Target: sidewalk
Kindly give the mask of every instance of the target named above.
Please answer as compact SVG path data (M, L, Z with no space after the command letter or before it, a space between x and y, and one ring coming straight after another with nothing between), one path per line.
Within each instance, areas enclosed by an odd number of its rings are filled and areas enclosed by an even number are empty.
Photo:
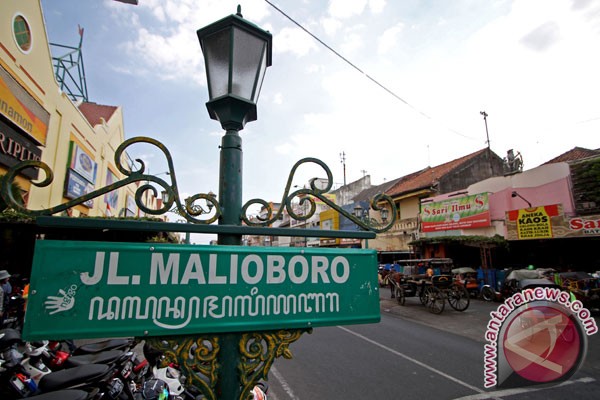
M439 314L433 314L426 307L422 305L418 297L407 297L404 306L399 305L396 300L390 298L390 290L387 288L380 288L380 301L381 315L390 314L433 327L442 330L467 337L480 342L485 342L485 333L488 322L490 318L490 312L496 310L501 303L495 302L487 302L476 299L471 299L469 307L465 311L461 312L454 310L447 302L443 312Z

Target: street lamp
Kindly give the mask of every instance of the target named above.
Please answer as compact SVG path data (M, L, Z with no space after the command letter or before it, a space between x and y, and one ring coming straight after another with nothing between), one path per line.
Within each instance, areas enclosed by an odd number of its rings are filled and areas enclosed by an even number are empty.
M516 191L514 191L511 193L511 197L513 198L518 197L525 201L528 204L529 208L532 208L532 206L531 202L530 202L522 196Z
M210 117L221 122L223 129L230 129L241 130L246 123L257 119L256 106L266 69L272 62L272 35L243 19L239 4L236 13L196 31L204 54L209 96L209 100L206 104Z
M387 208L383 208L380 210L382 222L385 223L387 222L389 215L389 210Z
M358 204L354 207L353 212L354 216L359 219L363 219L366 213L363 213L363 208L357 203Z
M236 13L198 30L197 33L204 56L209 95L209 100L206 104L211 119L218 120L226 131L221 143L219 185L219 205L222 211L218 221L219 225L241 226L242 204L242 141L238 131L243 129L246 123L257 119L256 105L266 70L272 64L272 35L243 19L239 4ZM217 388L223 399L236 399L240 397L241 391L238 365L241 361L239 350L241 335L236 332L222 335L220 342L219 362L221 370ZM218 235L218 245L242 245L242 233L224 233Z
M222 139L220 161L219 202L223 212L219 218L219 225L241 225L242 191L242 141L239 133L246 123L257 119L256 106L266 69L272 62L272 35L243 19L239 5L236 14L224 18L198 30L197 34L204 54L209 94L209 100L206 104L210 117L219 121L226 132ZM218 239L219 244L240 245L242 234L221 234Z

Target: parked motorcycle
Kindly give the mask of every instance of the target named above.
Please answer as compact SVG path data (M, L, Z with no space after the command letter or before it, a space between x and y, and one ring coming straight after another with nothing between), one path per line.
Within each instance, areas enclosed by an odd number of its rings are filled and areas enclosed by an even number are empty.
M121 399L132 400L138 387L133 380L133 368L135 357L135 353L116 350L119 354L119 358L114 362L106 364L88 364L74 365L70 368L57 371L50 371L43 361L43 356L50 355L45 341L40 347L34 347L30 344L23 344L20 340L20 333L13 329L0 331L0 349L2 353L0 360L0 399L8 398L12 399L25 398L40 394L49 394L61 390L75 388L84 390L94 399ZM101 357L102 353L71 357L75 359L91 356L96 358Z
M89 400L89 393L81 390L67 389L69 390L63 390L36 395L29 397L28 396L28 400Z

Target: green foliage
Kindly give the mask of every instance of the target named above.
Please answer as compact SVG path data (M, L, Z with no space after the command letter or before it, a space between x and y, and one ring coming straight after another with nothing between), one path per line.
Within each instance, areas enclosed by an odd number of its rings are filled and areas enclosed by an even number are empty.
M28 215L10 208L4 208L0 213L0 222L11 222L32 223L34 218Z
M580 163L574 164L571 167L574 178L575 192L581 196L580 201L593 201L600 205L600 157L593 159L584 161Z
M419 239L412 242L409 244L417 246L429 244L459 244L474 247L508 247L508 241L501 236L496 234L492 237L476 235L454 236L443 236Z
M22 189L17 183L13 182L10 186L10 192L12 193L12 197L20 204L23 205L24 203L22 196ZM5 175L0 175L0 213L8 208L8 205L4 199L4 195L3 195L2 191L4 184Z

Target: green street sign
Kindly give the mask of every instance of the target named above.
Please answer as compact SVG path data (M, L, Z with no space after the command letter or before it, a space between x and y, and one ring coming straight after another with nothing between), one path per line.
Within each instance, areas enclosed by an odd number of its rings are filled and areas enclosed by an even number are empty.
M209 246L145 243L121 243L41 240L36 242L23 336L27 340L97 338L132 336L155 336L303 328L344 324L374 323L380 321L376 250L305 248L278 248L231 246Z

